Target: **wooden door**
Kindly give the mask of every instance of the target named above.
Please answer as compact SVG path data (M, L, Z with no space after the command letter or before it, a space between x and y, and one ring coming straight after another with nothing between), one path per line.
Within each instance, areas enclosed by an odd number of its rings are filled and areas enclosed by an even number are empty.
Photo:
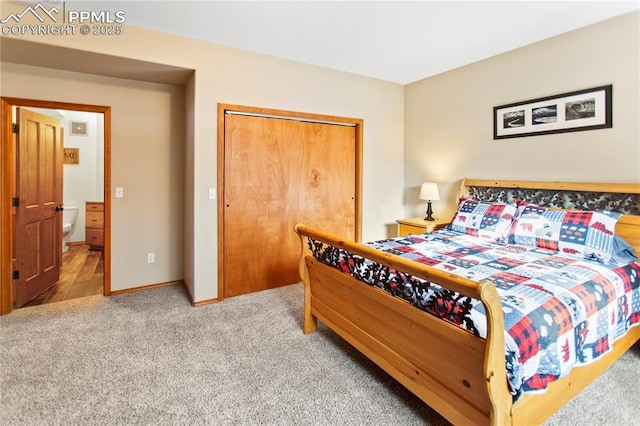
M265 117L226 114L224 126L224 155L223 268L224 298L299 282L299 241L292 228L297 222L353 239L356 231L356 148L354 127Z
M61 261L62 235L62 167L63 147L61 127L58 121L50 117L24 109L17 108L16 120L19 125L16 140L16 197L18 201L14 222L15 263L19 276L14 282L14 307L20 307L50 288L58 281Z

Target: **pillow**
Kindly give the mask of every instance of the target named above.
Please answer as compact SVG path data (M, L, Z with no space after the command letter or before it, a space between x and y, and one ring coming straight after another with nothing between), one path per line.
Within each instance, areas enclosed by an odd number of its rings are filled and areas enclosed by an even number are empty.
M612 255L611 259L616 262L624 264L627 264L631 262L637 262L638 260L634 248L630 245L623 239L617 235L615 235L613 241L613 248Z
M537 205L519 201L516 216L508 237L508 243L522 245L532 247L538 247L558 251L562 221L566 212L561 210L548 210L545 208Z
M553 210L520 201L516 218L510 231L508 239L509 243L543 248L556 251L573 256L606 263L610 261L614 252L615 225L622 213L606 211L575 211Z
M462 199L458 208L452 219L448 229L457 232L489 239L500 242L506 242L517 207L515 204L490 203L484 203L477 200L469 199Z

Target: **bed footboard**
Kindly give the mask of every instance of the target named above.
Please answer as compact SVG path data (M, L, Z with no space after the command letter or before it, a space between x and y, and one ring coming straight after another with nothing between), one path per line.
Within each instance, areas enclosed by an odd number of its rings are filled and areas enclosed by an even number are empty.
M294 227L301 239L302 253L299 272L305 284L304 333L314 332L319 319L438 412L454 424L510 424L512 400L506 379L502 309L497 291L493 285L486 282L478 283L422 265L311 229L299 224ZM404 272L481 301L487 313L487 339L482 339L446 321L420 311L403 300L396 298L377 288L368 285L317 260L311 255L307 240L309 239L352 252L399 271Z

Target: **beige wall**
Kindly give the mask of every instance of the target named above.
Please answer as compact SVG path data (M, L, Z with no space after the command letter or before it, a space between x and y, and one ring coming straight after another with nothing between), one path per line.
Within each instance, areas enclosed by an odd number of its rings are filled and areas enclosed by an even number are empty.
M125 199L113 199L113 243L112 288L116 290L184 278L196 302L217 298L217 202L207 199L208 188L217 188L217 103L226 103L359 118L364 119L363 240L384 238L396 218L423 213L424 204L417 202L418 185L424 180L440 181L443 201L433 204L438 217L454 209L454 194L460 177L633 181L640 180L637 160L640 154L638 120L638 17L636 13L545 41L403 87L396 84L128 26L122 36L32 36L23 38L39 44L44 55L27 59L30 66L1 62L0 95L113 106L113 132L112 187L125 186ZM492 106L610 83L614 86L613 129L492 141ZM78 61L57 62L56 67L77 71L84 51L98 54L92 60L106 64L115 57L183 68L196 71L180 87L77 73L46 69L47 51L55 46L76 49ZM169 206L171 210L146 223L147 211ZM156 251L157 263L152 269L146 263L146 252ZM141 114L159 127L140 127L136 121ZM146 79L140 68L132 66L129 78ZM167 133L173 135L159 147L154 141ZM183 205L176 208L171 197L183 197ZM7 2L2 2L2 17L8 12ZM13 9L23 10L24 2Z
M226 103L359 118L364 119L363 224L363 239L370 240L387 237L387 226L403 215L404 127L404 86L364 77L132 27L126 27L123 35L111 37L89 36L32 36L23 38L42 45L44 51L51 46L64 47L195 70L195 74L182 90L186 105L179 120L186 120L187 126L180 138L185 156L184 183L180 192L185 197L184 226L175 232L183 233L184 247L165 247L175 258L174 249L184 254L184 278L195 300L202 301L217 298L217 202L207 199L208 188L217 188L216 174L217 158L217 103ZM137 268L146 268L146 257L139 261L139 252L146 253L148 240L155 237L122 221L113 228L113 288L135 287L122 279L130 266L138 262ZM45 80L49 71L42 68L25 76L19 76L14 65L2 62L0 94L24 97L32 94L29 87L33 78ZM146 183L148 179L125 158L114 158L112 186L128 186ZM157 206L142 196L125 193L128 206L119 205L114 198L113 215L125 221ZM105 87L104 96L95 91L91 101L107 106L118 100L106 96L109 89ZM65 101L78 102L91 95L76 90L65 92ZM162 276L146 275L144 284L171 280L169 273ZM162 159L149 156L150 168L161 167ZM56 66L72 68L80 64L68 63ZM138 138L153 139L143 131ZM9 11L3 1L2 17ZM80 80L91 78L85 74L77 74ZM20 3L13 10L21 11L25 5ZM169 228L175 221L170 221L161 225ZM168 191L170 187L166 184L158 191ZM132 123L123 127L136 131ZM137 74L132 73L133 78L145 78Z
M455 194L462 177L546 180L640 182L640 110L639 106L640 82L639 54L640 50L639 13L632 13L559 36L408 85L405 90L405 192L406 196L405 213L409 216L422 213L425 206L418 201L419 184L425 179L439 182L442 201L434 203L435 216L448 217L455 208ZM514 102L579 90L608 84L613 84L613 128L607 129L498 140L493 140L493 107Z
M94 105L108 105L112 107L112 187L123 187L125 196L121 199L112 198L112 272L111 289L114 291L183 278L183 256L184 152L184 88L175 86L120 79L7 63L2 63L2 96L38 99ZM146 264L148 252L155 252L156 264Z

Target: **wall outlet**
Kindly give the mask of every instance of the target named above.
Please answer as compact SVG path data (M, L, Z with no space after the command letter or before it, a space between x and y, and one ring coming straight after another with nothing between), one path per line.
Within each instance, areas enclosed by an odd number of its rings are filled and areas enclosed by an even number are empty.
M147 256L147 263L152 264L150 263L155 263L155 253L148 253Z

